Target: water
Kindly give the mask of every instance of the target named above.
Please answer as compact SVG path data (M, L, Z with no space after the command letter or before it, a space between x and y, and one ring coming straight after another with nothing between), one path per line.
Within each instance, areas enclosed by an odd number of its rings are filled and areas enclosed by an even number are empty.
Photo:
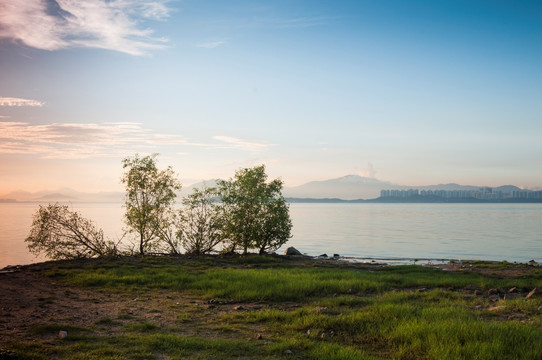
M319 255L325 253L358 258L397 259L470 259L527 262L531 260L542 262L542 204L291 204L290 211L293 223L293 238L286 244L310 255ZM24 242L32 222L32 216L39 204L28 203L0 204L0 268L12 264L24 264L45 260L29 253ZM77 204L69 205L97 223L111 239L119 239L122 235L122 221L123 209L121 204Z

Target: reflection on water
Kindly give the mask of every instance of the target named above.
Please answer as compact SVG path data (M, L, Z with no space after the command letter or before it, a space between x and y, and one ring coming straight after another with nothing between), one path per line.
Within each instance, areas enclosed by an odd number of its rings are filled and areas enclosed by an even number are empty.
M526 262L532 259L538 262L542 262L542 204L292 204L290 208L293 224L293 237L286 246L294 246L304 253L315 255L326 253L331 256L335 253L348 257L376 259L469 259L502 260ZM0 267L10 264L23 264L37 261L33 255L28 253L24 239L28 234L32 216L39 204L25 203L0 204ZM121 204L76 204L71 206L96 223L111 240L122 237L122 221L123 209Z

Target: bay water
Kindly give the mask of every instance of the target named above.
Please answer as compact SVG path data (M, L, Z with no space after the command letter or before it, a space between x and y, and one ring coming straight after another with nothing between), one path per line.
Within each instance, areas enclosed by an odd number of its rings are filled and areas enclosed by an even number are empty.
M527 262L531 260L542 263L542 204L343 204L310 204L296 203L290 205L290 212L293 223L292 238L279 252L292 245L305 254L316 256L325 253L330 256L334 254L360 261L411 262L419 261L484 260ZM40 205L36 203L0 203L0 268L8 265L25 264L47 260L43 257L36 257L28 252L24 239L28 236L33 215ZM107 237L113 240L120 239L123 234L123 206L117 203L69 203L71 209L92 220L103 229Z

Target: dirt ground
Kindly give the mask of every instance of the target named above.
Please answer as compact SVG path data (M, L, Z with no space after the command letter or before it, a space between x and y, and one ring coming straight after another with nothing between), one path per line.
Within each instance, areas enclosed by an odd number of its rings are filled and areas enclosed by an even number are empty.
M118 326L104 326L103 331L112 334L122 331L123 325L147 321L162 327L178 327L185 335L193 335L229 338L236 335L221 334L216 329L220 323L220 315L230 312L261 309L272 305L261 303L246 303L222 302L202 299L193 295L170 290L149 290L136 294L132 292L120 293L91 289L68 287L45 275L41 266L37 264L19 268L13 271L0 271L0 350L8 341L21 341L44 340L44 334L33 334L30 329L42 325L68 324L72 326L90 327L105 322L114 321ZM283 303L277 306L284 310L296 308L296 304ZM179 314L189 314L190 322L185 324ZM256 335L260 330L255 325L253 329L249 329L250 336ZM55 337L59 335L51 333L49 337Z
M259 309L265 307L275 307L284 310L295 309L298 305L294 303L268 304L264 303L226 303L202 299L194 295L168 290L160 290L146 291L135 294L131 292L121 293L91 289L69 287L54 279L45 275L46 265L35 264L12 269L0 271L0 350L8 341L27 341L43 339L43 334L32 335L30 329L38 325L63 324L86 327L90 327L103 322L113 321L120 326L104 327L104 331L111 334L122 331L123 325L145 321L164 327L178 327L187 335L233 337L237 334L226 335L220 334L217 330L220 326L220 315L230 312ZM463 271L467 270L505 277L518 277L532 272L532 267L526 264L502 269L475 267L470 264L452 263L437 266L448 271ZM262 330L255 325L253 329L245 329L243 336L252 336ZM181 314L189 314L190 322L184 324ZM516 292L515 297L525 297L524 293ZM51 338L59 334L50 334ZM464 289L470 293L472 289Z

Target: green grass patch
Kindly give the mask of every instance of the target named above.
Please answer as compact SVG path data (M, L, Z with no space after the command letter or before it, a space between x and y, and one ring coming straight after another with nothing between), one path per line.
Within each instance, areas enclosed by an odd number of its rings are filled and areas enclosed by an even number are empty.
M216 298L239 301L302 301L313 298L354 293L377 293L396 288L463 288L467 286L474 286L482 290L497 287L528 287L542 284L542 279L537 275L529 278L513 279L503 279L472 272L452 273L416 265L387 267L371 271L363 269L289 266L248 268L200 266L201 262L195 262L198 267L156 262L147 267L140 264L120 263L118 267L108 267L94 266L78 270L64 271L63 274L69 284L86 287L98 287L102 289L140 291L144 289L164 289L194 292L206 298ZM271 257L263 261L262 265L267 265L270 258L274 265L275 258ZM233 262L237 263L239 259L235 258Z

